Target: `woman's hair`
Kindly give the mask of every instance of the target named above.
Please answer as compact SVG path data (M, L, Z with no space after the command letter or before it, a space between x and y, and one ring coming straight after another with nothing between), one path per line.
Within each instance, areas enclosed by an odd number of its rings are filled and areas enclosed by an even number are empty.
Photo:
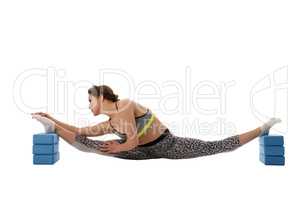
M115 102L119 100L118 97L118 95L114 94L113 90L108 86L104 85L97 86L95 85L88 90L88 94L92 95L93 96L98 97L102 95L104 98L113 102Z

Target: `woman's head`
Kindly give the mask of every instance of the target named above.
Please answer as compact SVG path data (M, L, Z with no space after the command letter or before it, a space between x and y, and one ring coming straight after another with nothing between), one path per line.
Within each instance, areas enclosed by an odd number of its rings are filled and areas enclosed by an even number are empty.
M103 107L103 102L106 101L115 102L119 100L118 97L109 86L103 85L97 86L95 85L89 89L88 92L89 96L89 100L90 104L89 107L94 115L97 115L102 113Z

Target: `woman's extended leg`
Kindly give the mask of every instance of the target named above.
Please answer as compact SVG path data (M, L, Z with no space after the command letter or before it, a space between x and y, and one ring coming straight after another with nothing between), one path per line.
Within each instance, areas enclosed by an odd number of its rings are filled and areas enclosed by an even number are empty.
M259 127L255 129L239 135L240 144L242 145L247 143L252 140L261 135L262 130L261 127Z
M280 122L280 119L273 118L262 126L248 132L223 139L224 140L212 141L203 141L199 139L193 138L188 138L171 135L163 142L166 144L172 144L167 149L164 144L158 145L161 147L150 151L155 155L152 157L159 157L173 159L195 158L196 157L211 155L219 153L232 151L252 140L257 137L268 132L271 127L275 124Z
M46 133L53 132L55 132L66 141L71 144L73 144L75 141L76 133L63 128L63 127L57 124L53 121L45 117L41 116L37 114L32 114L32 118L37 120L38 121L44 126L45 130Z
M267 134L272 126L282 121L278 118L272 118L262 126L255 129L251 131L241 134L239 137L241 145L245 144L250 141L261 135Z
M219 153L232 151L241 146L240 140L239 139L239 135L234 136L226 138L222 140L214 141L205 141L198 139L194 138L180 137L172 135L172 136L167 139L169 139L169 143L173 144L169 147L171 148L164 149L160 149L158 153L158 151L154 151L157 156L157 157L173 159L179 159L194 158L198 157L211 155Z
M67 142L72 145L75 141L76 136L77 134L66 129L65 129L62 127L58 125L55 125L55 132Z
M86 137L88 136L79 135L76 133L69 130L63 128L63 127L56 124L55 127L55 132L67 142L74 147L79 150L85 152L87 152L92 153L90 152L97 153L103 155L109 155L107 154L100 152L99 148L103 141L93 140L92 140Z
M64 128L56 124L55 128L55 132L66 141L74 147L81 151L88 152L96 152L101 153L99 150L100 145L104 142L103 141L93 140L90 139L85 136L81 135L78 135L78 134Z

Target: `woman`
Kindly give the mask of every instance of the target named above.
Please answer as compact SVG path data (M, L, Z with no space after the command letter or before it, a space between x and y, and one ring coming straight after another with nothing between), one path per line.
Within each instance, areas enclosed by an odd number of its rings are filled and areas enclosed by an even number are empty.
M89 107L94 115L104 114L109 116L109 120L100 123L94 126L80 128L66 124L57 120L45 113L34 113L31 115L45 126L47 132L51 132L55 131L62 138L75 147L86 152L91 152L127 159L136 159L134 160L161 158L176 159L194 158L218 153L231 151L252 140L257 137L268 133L269 129L275 124L281 121L277 118L272 118L262 126L248 132L217 141L204 141L193 138L179 137L172 134L167 127L163 125L159 119L153 114L151 110L135 102L128 99L119 100L117 96L110 87L103 85L99 86L94 86L88 90L90 106ZM103 141L93 140L87 137L100 136L109 133L113 133L119 136L120 139L108 141Z

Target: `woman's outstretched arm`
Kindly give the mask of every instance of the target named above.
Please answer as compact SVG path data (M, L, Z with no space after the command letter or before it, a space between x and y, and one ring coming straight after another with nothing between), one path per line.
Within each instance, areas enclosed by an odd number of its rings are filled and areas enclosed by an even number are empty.
M92 136L100 136L111 132L112 130L108 121L102 122L99 123L93 126L80 127L80 128L60 121L54 118L48 114L46 113L39 112L37 113L33 113L33 115L39 115L43 117L45 117L51 120L55 123L56 126L65 130L75 133L79 135Z

